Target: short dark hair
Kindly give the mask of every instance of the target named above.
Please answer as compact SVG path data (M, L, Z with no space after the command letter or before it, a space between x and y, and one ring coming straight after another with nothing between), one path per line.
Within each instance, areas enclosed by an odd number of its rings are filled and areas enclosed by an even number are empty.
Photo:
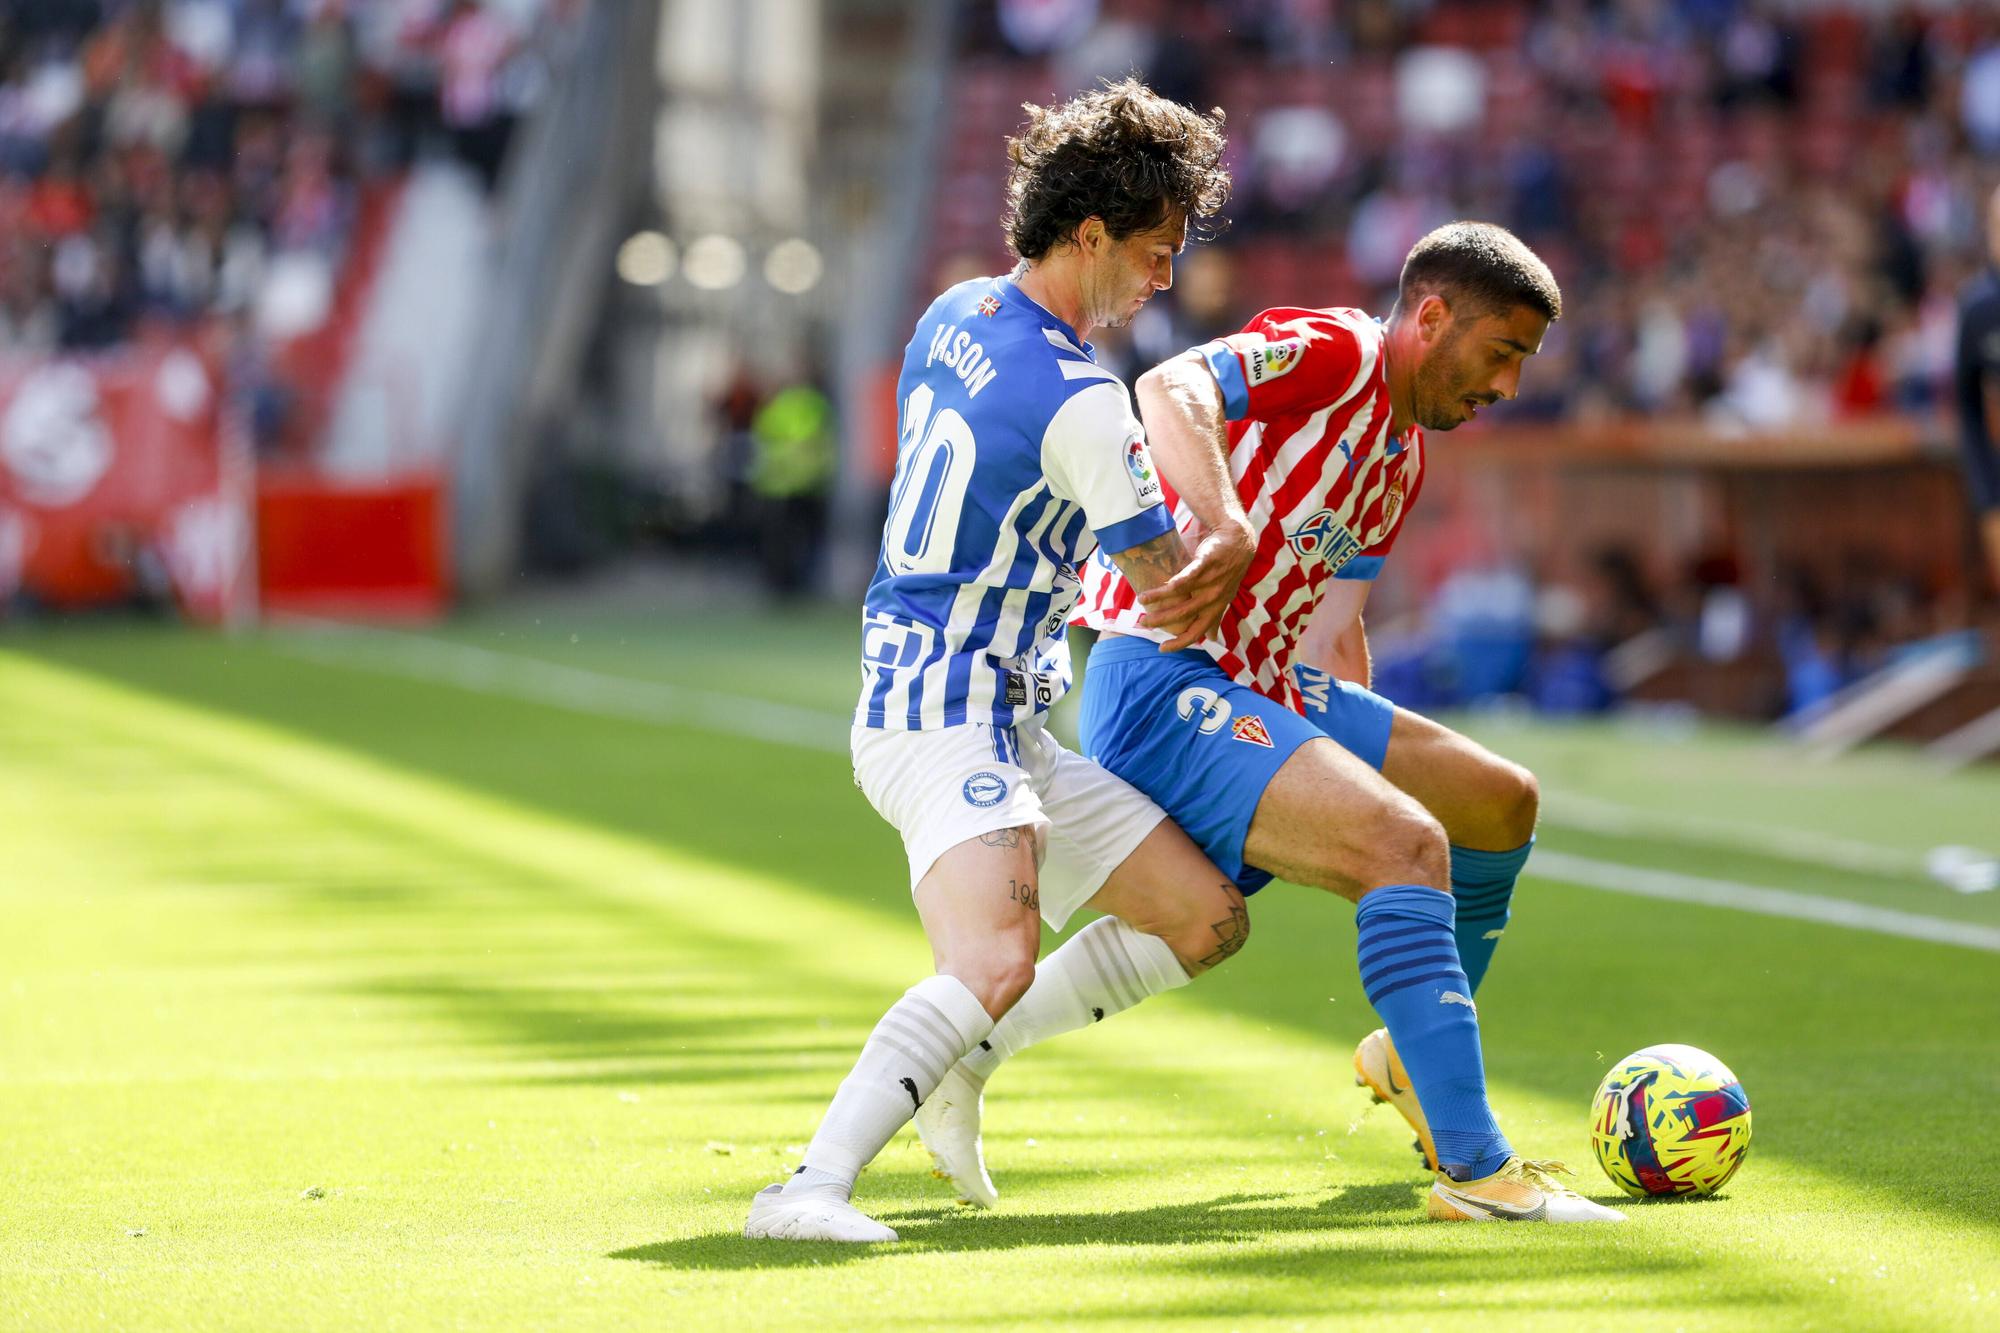
M1412 306L1426 295L1439 294L1459 315L1484 315L1527 305L1553 321L1561 316L1561 291L1546 264L1520 239L1503 227L1483 222L1457 221L1431 231L1410 250L1400 274L1398 306Z
M1157 94L1129 77L1050 108L1027 104L1028 124L1006 144L1010 161L1005 226L1009 245L1018 257L1035 262L1071 238L1077 226L1090 217L1100 217L1110 235L1118 240L1162 225L1177 212L1197 226L1215 215L1227 200L1231 178L1222 165L1224 112L1218 107L1205 115Z

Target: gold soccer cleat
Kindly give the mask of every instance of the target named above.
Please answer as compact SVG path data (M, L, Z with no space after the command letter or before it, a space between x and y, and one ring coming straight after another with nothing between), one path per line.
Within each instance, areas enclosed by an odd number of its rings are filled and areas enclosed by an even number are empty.
M1528 1160L1517 1156L1509 1158L1496 1173L1479 1180L1458 1183L1441 1171L1427 1199L1427 1214L1434 1220L1561 1222L1623 1222L1623 1214L1587 1199L1557 1182L1553 1174L1568 1171L1561 1162Z
M1357 1047L1354 1058L1356 1085L1368 1088L1377 1102L1385 1102L1393 1106L1413 1128L1417 1136L1417 1145L1428 1169L1438 1171L1438 1163L1429 1129L1419 1101L1385 1028L1378 1028L1363 1039Z

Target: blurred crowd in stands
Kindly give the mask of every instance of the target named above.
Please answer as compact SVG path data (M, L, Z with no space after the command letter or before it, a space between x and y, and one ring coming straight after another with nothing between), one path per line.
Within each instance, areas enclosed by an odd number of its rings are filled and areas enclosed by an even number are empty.
M1703 710L1752 718L1802 716L1824 705L1846 685L1913 652L1962 647L1963 635L1916 575L1859 546L1830 554L1824 562L1784 561L1776 589L1758 589L1728 546L1699 549L1662 576L1628 546L1608 545L1589 552L1570 576L1544 578L1517 564L1463 567L1446 576L1413 614L1381 621L1373 636L1376 688L1408 707L1435 710L1512 697L1551 715L1592 714L1625 702L1691 701Z
M1129 376L1274 304L1354 304L1386 315L1405 251L1430 228L1460 216L1502 221L1532 243L1562 279L1566 309L1498 424L1682 420L1715 432L1810 436L1830 423L1918 415L1940 439L1952 380L1959 292L1986 264L1986 200L2000 174L2000 7L1975 5L1797 4L1742 0L993 0L974 7L956 90L959 120L938 212L936 286L1008 263L993 222L1003 205L990 145L1019 124L1019 107L1134 69L1178 101L1226 108L1234 189L1226 232L1183 258L1174 291L1149 304L1128 330L1097 334L1101 358ZM1605 708L1684 662L1732 679L1724 710L1769 716L1809 708L1905 649L1967 622L1966 595L1941 596L1936 573L1868 543L1748 566L1738 545L1690 543L1671 560L1616 544L1569 555L1561 572L1500 549L1383 591L1377 665L1384 692L1420 708L1517 695L1556 712ZM1956 515L1910 513L1892 521L1950 527Z
M541 36L580 6L575 0L11 0L0 8L0 357L109 348L161 327L214 335L264 440L279 433L285 394L267 367L270 344L309 331L327 316L365 192L426 153L454 153L492 187L515 119L542 83Z
M1535 245L1563 278L1568 308L1511 418L1692 411L1762 429L1934 404L1950 374L1954 293L1978 265L1985 179L2000 158L2000 10L1992 6L1800 5L1738 0L1432 0L1204 0L995 0L973 25L966 107L1005 133L1020 101L1136 68L1163 92L1194 105L1227 108L1236 185L1229 232L1217 247L1235 269L1234 314L1276 303L1355 303L1383 312L1408 244L1454 216L1501 221ZM945 248L991 255L991 212L948 208Z

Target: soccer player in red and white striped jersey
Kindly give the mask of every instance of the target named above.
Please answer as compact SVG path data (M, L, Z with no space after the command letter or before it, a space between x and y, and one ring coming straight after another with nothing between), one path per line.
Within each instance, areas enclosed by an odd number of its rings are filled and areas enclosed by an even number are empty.
M1254 538L1254 554L1229 611L1206 648L1228 675L1272 699L1303 712L1303 696L1288 671L1302 631L1331 579L1372 581L1421 485L1425 451L1420 424L1406 420L1397 428L1385 353L1386 327L1359 310L1277 308L1261 312L1243 331L1199 348L1168 372L1212 378L1227 424L1227 461L1231 481ZM1096 630L1166 640L1168 635L1141 622L1150 609L1112 566L1092 561L1075 621ZM1177 524L1186 536L1200 532L1199 518L1169 483L1166 490ZM1500 391L1487 385L1467 394L1466 415Z
M1185 354L1140 379L1141 414L1185 543L1234 549L1245 573L1214 633L1196 645L1147 623L1188 623L1176 610L1228 586L1227 560L1138 595L1108 566L1088 569L1078 620L1102 632L1087 672L1080 729L1086 753L1161 805L1247 896L1277 876L1355 901L1361 986L1385 1024L1356 1050L1357 1079L1409 1118L1435 1178L1427 1209L1438 1220L1618 1221L1620 1215L1575 1194L1508 1144L1488 1106L1474 993L1506 920L1512 887L1531 846L1538 794L1527 771L1370 692L1362 610L1368 589L1422 483L1426 432L1449 431L1516 387L1562 303L1548 267L1502 227L1458 222L1424 237L1406 259L1395 310L1380 324L1358 310L1285 308L1263 312L1242 331ZM980 1087L1004 1057L1075 1022L1075 1002L1039 981L962 1065L967 1086ZM920 1113L919 1130L955 1179L978 1149L961 1123L951 1143Z

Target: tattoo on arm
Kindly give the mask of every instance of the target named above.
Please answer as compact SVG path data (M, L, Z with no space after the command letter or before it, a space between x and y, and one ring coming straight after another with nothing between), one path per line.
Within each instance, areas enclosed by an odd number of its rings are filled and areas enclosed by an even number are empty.
M1039 910L1038 886L1033 882L1026 882L1009 879L1009 900L1019 903L1032 913Z
M1186 564L1189 558L1177 531L1170 531L1149 541L1111 556L1112 560L1136 590L1143 592L1164 584Z
M1231 905L1229 916L1223 920L1212 923L1211 928L1218 941L1216 948L1209 954L1198 960L1204 968L1216 966L1233 956L1242 948L1247 939L1249 928L1247 909L1239 896ZM1234 885L1224 884L1224 888L1235 894Z
M999 848L1016 848L1021 845L1022 831L1019 827L994 830L980 835L978 839L984 845Z

